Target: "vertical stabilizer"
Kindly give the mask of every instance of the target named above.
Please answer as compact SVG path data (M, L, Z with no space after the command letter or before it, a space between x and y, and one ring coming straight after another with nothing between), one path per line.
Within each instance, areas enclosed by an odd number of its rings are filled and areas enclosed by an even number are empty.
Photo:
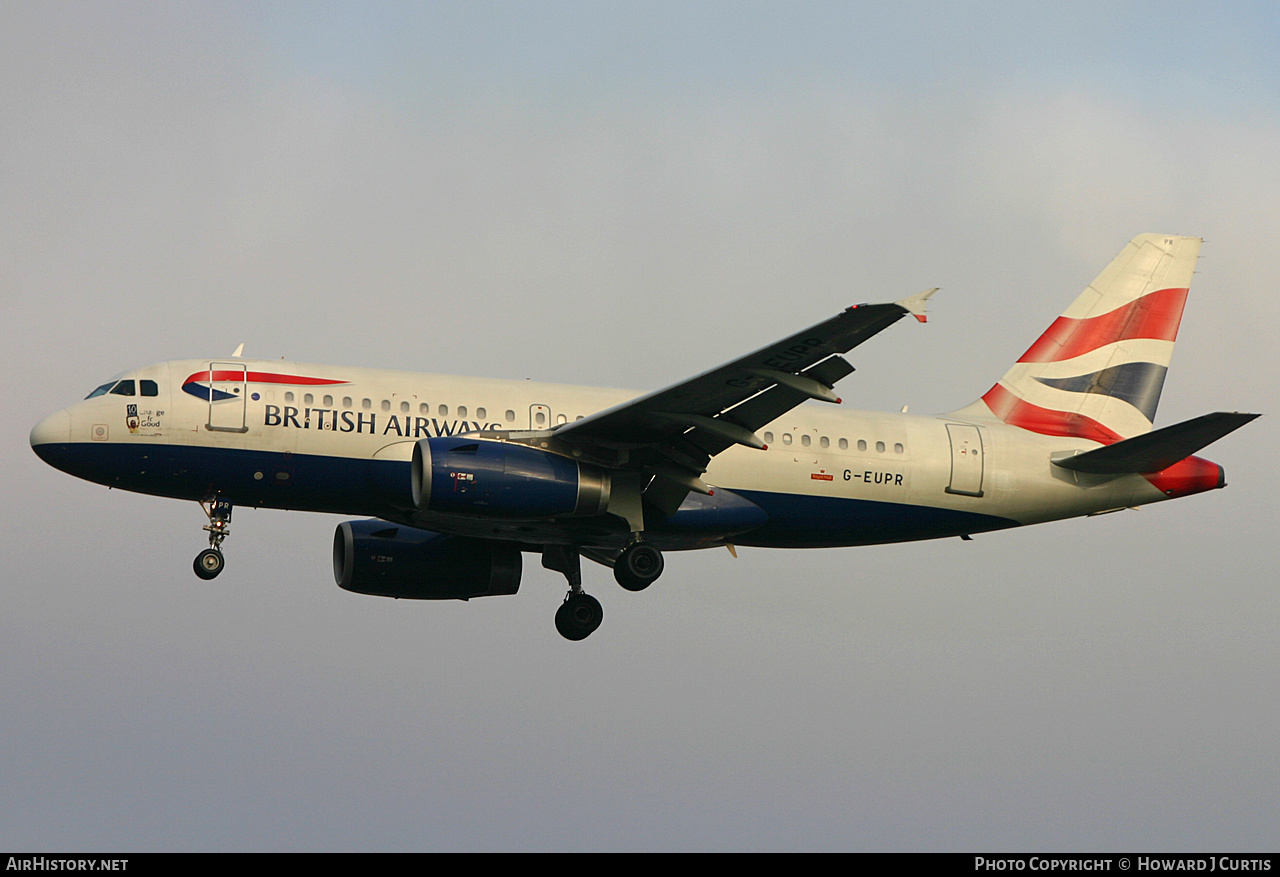
M1200 238L1147 234L1135 237L981 400L963 411L971 414L984 407L1004 422L1043 434L1082 437L1107 444L1151 430L1201 243Z

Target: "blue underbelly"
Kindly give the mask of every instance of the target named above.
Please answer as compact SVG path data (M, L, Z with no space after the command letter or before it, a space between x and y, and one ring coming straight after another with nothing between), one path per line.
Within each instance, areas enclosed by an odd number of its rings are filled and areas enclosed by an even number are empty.
M88 443L38 445L37 452L48 464L75 476L114 488L193 501L220 495L238 505L369 516L406 521L413 519L408 462L159 444ZM962 511L866 500L735 490L747 503L695 511L654 527L652 535L674 547L694 547L717 542L717 530L739 545L767 547L835 547L907 541L963 535L1017 526L1014 520ZM588 524L586 518L560 522L569 531Z
M1007 518L933 507L855 499L738 490L734 491L756 504L768 514L770 520L763 527L741 535L735 541L739 545L765 547L831 547L876 544L948 537L1001 529L1017 526L1017 522Z

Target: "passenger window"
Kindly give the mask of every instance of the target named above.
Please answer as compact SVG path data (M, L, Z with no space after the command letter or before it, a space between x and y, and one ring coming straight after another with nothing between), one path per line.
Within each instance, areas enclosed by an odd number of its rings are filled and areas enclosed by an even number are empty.
M867 441L860 439L857 443L857 451L867 451Z
M135 384L133 380L122 380L116 384L110 392L116 395L131 396L135 396Z
M410 403L407 401L402 401L400 405L400 411L403 413L408 413L410 410Z
M823 436L820 439L820 447L824 449L829 448L830 444L829 437Z
M314 396L310 393L305 393L303 399L304 404L309 406L314 404Z
M485 407L479 407L476 411L476 417L482 420L487 419L487 413Z
M457 409L457 416L460 418L466 418L468 410L466 406L459 406Z
M389 412L391 408L391 404L389 400L381 400L381 410L385 412Z
M895 443L894 448L895 453L899 454L903 454L905 449L903 443Z
M295 399L293 391L287 391L284 396L284 400L287 402L294 402Z
M811 446L811 438L809 434L805 434L801 436L801 442L802 446L807 447Z
M353 401L351 397L344 397L342 403L343 407L348 409L352 407Z
M428 403L422 402L419 406L419 414L424 415L428 415L429 413L430 407Z
M363 398L361 404L362 409L366 410L370 410L372 406L372 401L368 398Z
M763 435L763 440L765 444L772 444L774 440L774 434L770 431L766 431Z
M877 441L876 446L876 451L879 453L883 453L886 447L884 441Z
M143 379L139 381L140 387L140 395L152 397L158 396L158 386L156 381Z
M557 424L563 424L567 423L567 415L561 414L556 416L556 420Z
M507 410L505 413L505 420L509 423L514 422L515 418L515 414L513 410Z
M841 450L848 450L848 440L845 438L840 438L838 443Z
M331 408L333 405L333 397L330 395L325 395L323 398L323 405L327 408Z
M782 438L783 444L788 445L792 444L792 437L790 433L783 433Z

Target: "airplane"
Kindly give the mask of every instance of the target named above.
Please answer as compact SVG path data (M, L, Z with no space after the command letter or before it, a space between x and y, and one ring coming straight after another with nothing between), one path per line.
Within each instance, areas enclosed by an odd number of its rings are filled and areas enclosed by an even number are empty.
M211 580L224 569L223 545L235 505L360 516L337 526L332 549L336 583L350 592L410 599L461 599L517 593L525 552L566 577L569 589L555 616L557 631L572 642L587 638L602 623L602 604L582 589L581 557L609 566L623 589L642 591L663 574L665 552L735 546L786 548L852 546L957 537L1078 516L1101 514L1224 487L1224 469L1193 454L1260 415L1220 411L1156 430L1152 425L1202 240L1146 233L1135 238L985 394L964 408L934 416L846 411L833 386L855 370L843 355L909 314L924 323L929 290L896 302L859 305L733 361L652 393L277 361L213 357L157 363L123 373L35 425L29 441L43 461L72 475L113 488L198 502L207 516L208 544L192 564L198 577Z

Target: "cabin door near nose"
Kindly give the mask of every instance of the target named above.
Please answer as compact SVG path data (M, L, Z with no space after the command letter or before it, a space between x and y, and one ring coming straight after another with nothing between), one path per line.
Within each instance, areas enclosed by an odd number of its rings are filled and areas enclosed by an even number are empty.
M207 428L213 431L246 432L247 367L244 363L210 362L209 367L209 413Z

